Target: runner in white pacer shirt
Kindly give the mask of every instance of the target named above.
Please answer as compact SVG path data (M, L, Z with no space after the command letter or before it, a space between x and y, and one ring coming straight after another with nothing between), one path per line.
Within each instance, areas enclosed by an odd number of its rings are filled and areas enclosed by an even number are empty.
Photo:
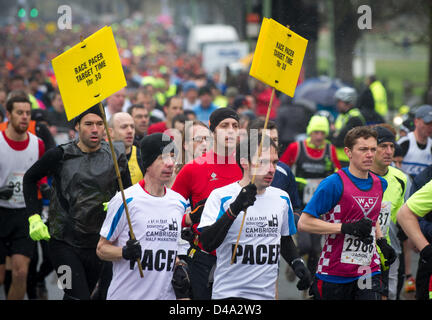
M113 275L107 296L107 300L171 300L176 298L172 283L181 228L181 223L186 207L186 200L179 194L164 186L169 182L174 169L174 158L173 153L164 153L174 150L174 146L170 147L171 139L166 140L160 132L144 137L141 143L142 158L145 171L144 179L124 191L127 204L136 241L130 240L128 226L121 194L117 193L109 202L107 215L100 232L101 237L97 249L98 256L104 260L113 261ZM145 278L140 278L137 266L133 263L138 257L141 261Z
M293 269L300 280L297 286L300 290L308 289L311 281L310 273L300 258L291 236L296 232L292 207L289 196L285 191L270 186L275 172L278 160L277 149L273 141L266 137L271 147L264 148L257 166L257 144L246 138L237 148L236 155L237 162L243 171L243 178L239 181L214 190L207 199L198 229L201 229L201 238L205 251L211 251L215 249L217 258L212 295L212 299L275 299L276 282L279 268L280 253ZM246 208L247 213L234 262L231 266L231 258L239 232L242 219ZM258 170L254 184L249 183L256 168Z

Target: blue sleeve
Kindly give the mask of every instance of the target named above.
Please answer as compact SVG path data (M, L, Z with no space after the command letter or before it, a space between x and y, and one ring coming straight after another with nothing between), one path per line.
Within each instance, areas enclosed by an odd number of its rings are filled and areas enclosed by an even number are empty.
M291 206L290 200L288 197L284 196L279 196L287 202L288 212L287 211L288 220L287 218L288 225L289 235L294 235L296 232L297 234L297 225L295 221L294 214L293 210Z
M328 177L321 181L321 182L303 211L314 216L318 218L323 214L329 212L332 208L336 206L340 199L342 194L343 188L342 181L340 177L336 172Z

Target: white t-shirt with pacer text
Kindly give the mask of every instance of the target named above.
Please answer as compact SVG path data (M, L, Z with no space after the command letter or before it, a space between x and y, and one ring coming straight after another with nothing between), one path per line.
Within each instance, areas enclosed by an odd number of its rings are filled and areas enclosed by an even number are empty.
M182 196L167 188L164 197L155 197L147 193L140 184L135 184L124 191L132 224L133 231L142 248L142 263L144 278L140 277L137 262L134 266L134 270L130 270L130 261L123 259L113 262L113 276L108 291L107 300L169 300L176 299L171 283L181 230L181 221L185 211L186 201ZM121 195L117 193L109 202L107 215L99 234L117 246L123 247L129 239L129 227Z
M212 295L212 299L222 299L232 297L261 300L275 299L275 287L277 278L280 253L280 237L296 234L296 230L291 202L287 193L279 188L268 187L263 195L257 195L254 205L248 208L234 263L231 266L231 258L239 232L244 213L240 213L234 221L221 245L216 250L217 258ZM224 214L231 203L235 200L241 189L238 182L216 189L208 196L198 228L209 226L216 222L218 218Z

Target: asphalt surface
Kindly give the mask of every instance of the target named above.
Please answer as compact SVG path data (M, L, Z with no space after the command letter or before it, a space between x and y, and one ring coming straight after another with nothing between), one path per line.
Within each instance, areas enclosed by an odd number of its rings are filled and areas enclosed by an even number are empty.
M288 281L286 274L287 264L283 259L281 259L279 276L278 281L278 300L299 300L308 299L308 296L305 292L297 290L296 285L298 279L292 282ZM62 300L63 294L62 290L58 288L57 281L57 277L53 271L45 280L48 292L48 300ZM414 276L416 273L418 257L418 254L414 253L412 255L412 272ZM414 299L414 295L402 293L401 295L401 299L408 300ZM3 286L0 286L0 300L5 300L4 290Z

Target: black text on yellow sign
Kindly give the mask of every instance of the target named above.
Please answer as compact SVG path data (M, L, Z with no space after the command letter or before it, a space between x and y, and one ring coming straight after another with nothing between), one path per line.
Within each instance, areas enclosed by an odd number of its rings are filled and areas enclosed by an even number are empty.
M308 41L291 30L272 19L264 18L262 24L249 74L255 78L288 95L293 97L298 80Z
M85 80L87 86L91 85L96 81L101 79L102 75L100 71L107 66L106 62L103 58L102 52L82 63L76 67L74 69L76 75L76 79L78 83Z

